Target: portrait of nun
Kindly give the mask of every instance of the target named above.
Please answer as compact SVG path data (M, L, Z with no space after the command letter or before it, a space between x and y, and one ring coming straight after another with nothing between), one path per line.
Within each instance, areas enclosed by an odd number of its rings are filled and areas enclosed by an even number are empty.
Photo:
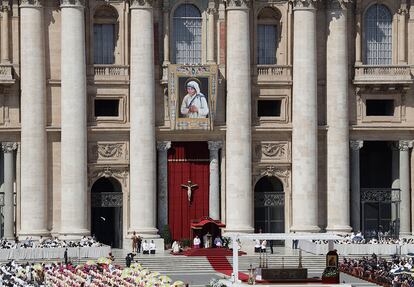
M183 98L180 110L181 117L190 118L207 118L209 113L209 109L206 97L200 90L200 84L196 80L192 79L186 83L186 90L187 94Z

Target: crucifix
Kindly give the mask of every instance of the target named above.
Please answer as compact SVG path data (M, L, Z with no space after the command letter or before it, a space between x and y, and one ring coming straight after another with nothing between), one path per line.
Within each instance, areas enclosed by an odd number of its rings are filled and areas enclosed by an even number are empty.
M187 194L189 203L191 204L192 194L192 190L198 187L198 184L193 184L191 180L190 180L186 183L188 184L181 184L182 189L183 188L186 188L187 190Z

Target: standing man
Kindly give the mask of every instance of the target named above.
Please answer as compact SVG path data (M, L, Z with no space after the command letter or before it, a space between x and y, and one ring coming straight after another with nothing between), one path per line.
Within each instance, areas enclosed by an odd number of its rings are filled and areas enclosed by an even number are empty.
M142 241L142 237L138 235L137 238L137 253L140 253Z

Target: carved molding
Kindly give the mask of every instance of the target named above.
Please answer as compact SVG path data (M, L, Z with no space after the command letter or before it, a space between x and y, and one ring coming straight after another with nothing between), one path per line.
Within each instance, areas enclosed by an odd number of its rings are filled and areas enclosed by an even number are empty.
M123 193L113 192L100 192L98 193L92 193L91 196L91 206L94 207L122 207L123 205Z
M158 141L157 144L157 150L160 151L166 151L170 149L171 147L171 141Z
M96 143L89 143L89 154L91 162L95 162L122 161L127 162L129 157L128 147L126 142L100 142Z
M42 5L42 0L20 0L20 7L41 7Z
M12 152L18 148L18 143L14 142L3 142L2 145L2 149L4 153L7 153Z
M251 5L251 1L249 0L227 0L227 7L229 8L233 8L246 9L250 7Z
M60 0L61 7L62 6L78 6L85 7L85 0Z
M152 8L153 6L153 0L131 0L130 3L131 3L130 6L131 9L137 9L148 8Z
M361 140L351 140L350 142L350 146L351 150L356 151L357 151L363 147L363 141Z
M290 151L289 144L286 140L286 142L262 142L257 144L255 148L255 155L257 159L257 160L262 161L276 161L274 162L283 161L289 161L290 157Z
M306 8L315 9L320 1L318 0L291 0L292 4L293 2L293 6L296 10L296 8Z
M272 176L276 177L280 179L284 185L285 188L289 188L289 183L291 172L289 168L287 167L281 167L270 165L272 166L268 166L260 168L258 173L254 177L254 184L256 184L258 180L262 177L267 176Z
M91 166L88 170L88 180L89 188L91 188L95 181L102 177L103 177L107 178L112 177L120 181L121 184L124 192L127 191L128 184L128 180L129 172L128 167L112 167L108 166L102 167Z
M210 151L213 150L217 151L218 150L222 148L223 147L223 143L220 141L208 141L208 148Z

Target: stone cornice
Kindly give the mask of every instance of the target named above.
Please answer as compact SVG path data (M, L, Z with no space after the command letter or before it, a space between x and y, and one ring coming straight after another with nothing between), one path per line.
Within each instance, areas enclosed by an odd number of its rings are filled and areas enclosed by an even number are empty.
M308 9L316 9L318 4L321 1L319 0L290 0L293 4L293 8L295 9L299 9L303 8Z
M227 8L230 9L246 9L250 8L251 4L251 0L228 0L226 1L227 5Z
M75 6L78 7L85 7L85 0L60 0L60 3L61 7L66 7L64 6L71 7Z
M42 7L42 0L20 0L20 7Z
M2 145L2 149L4 153L7 153L12 152L17 149L18 145L16 142L3 142Z
M337 10L348 9L352 4L354 0L328 0L327 4L327 8L330 10Z
M152 8L153 6L153 0L130 0L130 9L135 9Z

